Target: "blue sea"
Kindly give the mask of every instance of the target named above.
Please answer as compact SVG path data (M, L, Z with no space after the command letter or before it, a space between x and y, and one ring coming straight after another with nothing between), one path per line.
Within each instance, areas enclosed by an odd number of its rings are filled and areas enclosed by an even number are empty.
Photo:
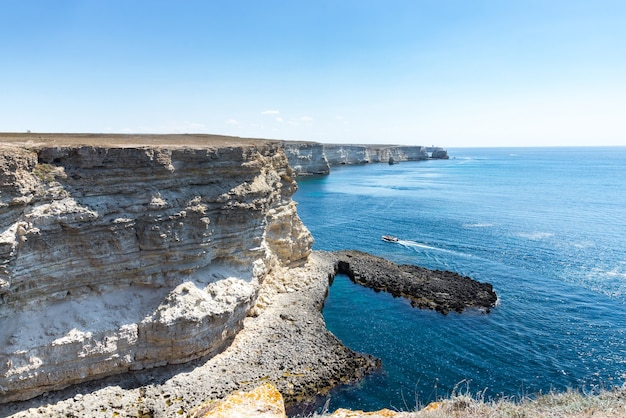
M445 315L412 307L406 300L355 285L346 276L336 276L323 310L328 329L352 349L382 358L383 369L354 385L339 387L329 395L329 411L341 407L369 410L388 408L411 410L457 391L483 394L487 398L515 398L572 388L588 393L624 384L626 373L626 147L584 147L578 148L488 148L448 149L450 159L400 163L334 167L330 176L298 179L299 189L294 198L299 203L298 212L315 238L314 250L357 249L387 258L395 262L449 270L492 284L500 299L497 307L487 314L475 310ZM380 239L385 233L399 237L399 243L386 243Z

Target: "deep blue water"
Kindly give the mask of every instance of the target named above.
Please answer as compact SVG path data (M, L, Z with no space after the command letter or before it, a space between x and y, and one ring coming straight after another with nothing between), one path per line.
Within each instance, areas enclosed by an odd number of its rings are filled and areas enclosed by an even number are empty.
M382 358L383 370L355 385L337 389L330 396L330 410L342 407L370 410L388 407L406 410L450 394L456 386L473 393L484 392L486 397L516 397L573 387L587 391L624 384L626 371L626 147L607 148L547 148L449 149L451 159L403 163L392 166L380 164L334 168L329 176L298 180L300 188L294 197L299 203L298 212L316 240L313 248L323 250L358 249L396 261L436 269L447 269L493 284L500 301L489 315L474 311L444 316L436 312L414 309L406 301L353 284L345 277L336 277L323 311L329 329L350 348ZM386 233L400 237L400 244L385 243L379 238Z

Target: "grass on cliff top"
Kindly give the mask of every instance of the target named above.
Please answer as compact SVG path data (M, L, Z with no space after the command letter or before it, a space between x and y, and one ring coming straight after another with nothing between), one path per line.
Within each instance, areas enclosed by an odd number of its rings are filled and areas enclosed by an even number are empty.
M525 399L520 402L515 402L507 400L487 401L466 395L456 395L439 403L433 404L431 408L427 407L418 412L408 415L421 418L460 417L492 418L517 417L522 418L557 417L561 418L588 417L626 417L626 388L617 390L603 391L596 395L588 395L572 390L562 393L551 393L540 396L534 399Z
M626 385L621 388L610 390L603 390L596 394L591 395L572 390L561 393L552 393L540 395L533 399L527 398L517 402L506 399L491 401L484 400L481 394L475 395L464 394L458 392L449 398L428 405L414 412L399 413L397 417L408 418L514 418L565 418L602 417L611 418L626 417Z

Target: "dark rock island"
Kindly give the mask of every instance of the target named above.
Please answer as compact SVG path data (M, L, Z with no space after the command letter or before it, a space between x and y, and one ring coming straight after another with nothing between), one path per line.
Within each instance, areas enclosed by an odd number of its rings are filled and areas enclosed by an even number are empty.
M401 296L410 299L413 307L433 309L444 314L454 311L461 312L466 308L471 307L483 309L487 312L497 303L497 296L491 284L478 282L470 278L450 271L432 270L417 266L409 265L398 265L387 260L373 255L358 251L341 251L335 253L337 273L346 274L354 282L378 291L385 291L397 297Z

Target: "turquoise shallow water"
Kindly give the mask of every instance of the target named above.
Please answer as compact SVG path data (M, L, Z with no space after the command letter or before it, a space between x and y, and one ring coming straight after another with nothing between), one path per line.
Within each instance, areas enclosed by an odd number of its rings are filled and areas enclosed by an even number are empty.
M294 198L299 202L299 214L316 239L315 250L359 249L402 263L415 264L434 269L447 269L493 284L500 299L498 307L488 315L475 311L446 315L414 309L406 301L354 285L345 277L336 277L323 311L329 329L351 348L381 357L384 369L356 385L339 388L330 395L330 410L340 407L367 409L389 408L410 409L451 393L456 386L491 397L515 397L571 387L588 391L625 383L626 367L626 147L611 148L553 148L449 149L450 160L367 165L335 168L330 176L298 180L300 187ZM379 238L386 233L400 237L400 244L385 243Z

